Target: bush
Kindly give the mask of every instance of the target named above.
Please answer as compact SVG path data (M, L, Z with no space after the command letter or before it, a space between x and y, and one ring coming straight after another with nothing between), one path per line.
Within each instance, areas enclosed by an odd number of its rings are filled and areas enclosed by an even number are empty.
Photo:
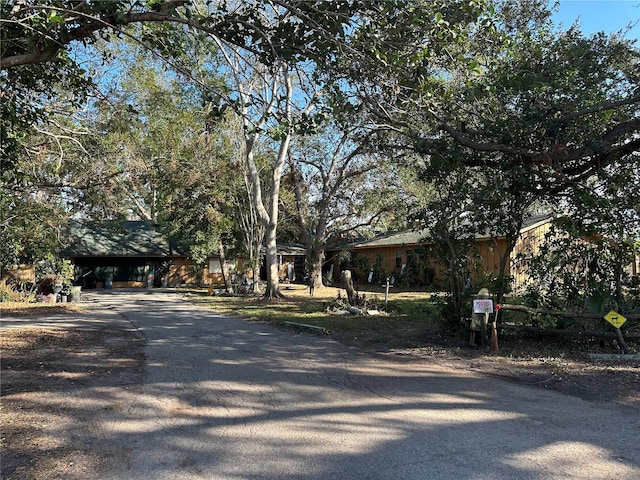
M19 289L12 285L0 285L0 302L29 302L33 301L34 297L33 292L29 291L24 291Z
M14 293L10 286L4 285L0 285L0 302L8 302L13 301L14 295Z
M39 293L44 295L48 295L54 293L54 288L56 284L56 276L50 274L44 276L39 283Z

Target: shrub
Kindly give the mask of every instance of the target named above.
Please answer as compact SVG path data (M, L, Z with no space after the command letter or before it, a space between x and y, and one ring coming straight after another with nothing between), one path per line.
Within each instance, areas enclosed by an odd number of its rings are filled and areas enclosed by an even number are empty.
M52 294L54 292L54 288L56 284L56 276L51 274L43 276L39 283L39 293L46 295Z
M0 302L8 302L13 301L14 295L14 293L10 286L4 285L0 285Z

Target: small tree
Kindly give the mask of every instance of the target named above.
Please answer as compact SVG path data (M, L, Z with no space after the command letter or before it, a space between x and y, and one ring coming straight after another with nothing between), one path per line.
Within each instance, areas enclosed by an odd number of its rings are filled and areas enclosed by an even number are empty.
M53 293L53 288L57 285L68 288L71 284L74 278L74 267L70 260L59 258L50 253L46 258L35 263L35 275L36 285L38 285L42 293L47 294Z
M419 219L426 232L426 240L432 243L430 250L446 273L446 281L450 297L449 302L448 319L451 326L459 325L461 319L466 317L465 291L464 286L472 266L474 245L479 226L473 220L473 196L469 193L474 187L473 178L467 173L461 172L451 172L445 177L439 177L429 184L434 196L422 209Z
M636 166L631 161L616 168L608 167L600 177L593 177L574 186L564 205L565 214L556 221L539 253L530 260L528 270L532 276L530 288L531 296L539 301L552 303L567 308L575 308L600 312L606 306L620 310L628 308L623 285L629 280L625 271L634 259L634 245L640 234L640 180Z

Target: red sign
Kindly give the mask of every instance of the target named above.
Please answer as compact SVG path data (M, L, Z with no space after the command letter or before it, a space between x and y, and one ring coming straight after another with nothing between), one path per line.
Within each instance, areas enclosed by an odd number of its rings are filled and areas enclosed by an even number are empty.
M501 309L501 305L500 304L496 304L494 308L496 309L494 310L499 310Z

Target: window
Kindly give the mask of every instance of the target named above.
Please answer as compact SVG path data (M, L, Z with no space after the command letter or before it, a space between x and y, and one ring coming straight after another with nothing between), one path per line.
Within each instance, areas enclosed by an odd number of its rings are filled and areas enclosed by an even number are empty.
M398 270L402 269L403 263L403 258L404 252L400 250L397 250L395 256L395 268Z
M222 272L220 261L218 258L209 258L209 274L221 274ZM235 261L226 260L225 264L229 272L235 272Z

